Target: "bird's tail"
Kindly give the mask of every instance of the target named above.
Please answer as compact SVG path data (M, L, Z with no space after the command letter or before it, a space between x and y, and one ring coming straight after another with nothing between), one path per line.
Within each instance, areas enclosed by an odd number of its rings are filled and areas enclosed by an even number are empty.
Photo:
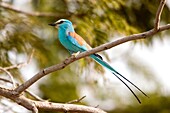
M110 66L107 62L103 61L102 57L101 56L97 54L94 54L89 56L93 59L98 63L103 66L107 69L113 73L111 74L113 74L127 87L132 93L138 101L140 104L141 102L137 96L133 91L120 77L121 77L132 85L137 89L143 94L147 97L148 97L144 92L133 83L118 72Z

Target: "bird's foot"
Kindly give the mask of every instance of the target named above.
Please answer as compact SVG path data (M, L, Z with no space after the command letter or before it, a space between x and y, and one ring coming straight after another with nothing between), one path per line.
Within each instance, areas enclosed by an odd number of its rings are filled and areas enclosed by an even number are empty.
M80 51L77 52L72 54L72 56L76 57L76 56L80 54Z

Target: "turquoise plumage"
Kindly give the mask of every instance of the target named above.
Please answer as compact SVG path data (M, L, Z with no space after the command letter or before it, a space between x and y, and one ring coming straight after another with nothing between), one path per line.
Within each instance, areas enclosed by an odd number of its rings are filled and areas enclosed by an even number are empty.
M65 19L61 19L57 21L54 23L48 25L54 26L58 28L58 34L59 40L64 47L71 53L69 54L74 54L78 52L82 52L92 49L85 41L84 39L75 32L71 21ZM127 81L136 88L142 93L146 96L148 96L145 93L134 84L118 72L107 63L103 60L101 56L97 54L93 54L89 56L102 66L109 70L112 74L113 74L122 82L123 82L136 98L140 104L141 102L134 92L132 90L120 77L121 77Z

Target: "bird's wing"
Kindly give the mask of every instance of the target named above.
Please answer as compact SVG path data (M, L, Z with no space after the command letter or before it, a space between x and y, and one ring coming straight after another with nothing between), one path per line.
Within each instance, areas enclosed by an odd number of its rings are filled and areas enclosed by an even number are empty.
M74 48L79 49L79 51L86 51L91 49L90 44L89 46L86 42L81 36L74 32L70 32L68 33L68 37L67 37L68 39L71 43L72 45L73 43L74 49L76 49Z
M69 32L68 35L67 39L68 37L68 42L69 40L72 45L72 46L68 49L71 54L79 51L81 52L86 51L92 49L92 47L87 43L86 42L81 36L74 32ZM95 56L101 59L103 58L99 55L95 53L96 54L92 54Z

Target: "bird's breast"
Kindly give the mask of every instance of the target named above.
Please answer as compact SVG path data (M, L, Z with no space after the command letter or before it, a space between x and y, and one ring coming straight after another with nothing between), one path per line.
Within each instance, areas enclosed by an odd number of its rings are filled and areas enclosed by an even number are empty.
M70 42L67 37L67 33L63 31L63 32L60 31L58 35L60 43L67 49L69 50L73 48L72 46L73 46Z

